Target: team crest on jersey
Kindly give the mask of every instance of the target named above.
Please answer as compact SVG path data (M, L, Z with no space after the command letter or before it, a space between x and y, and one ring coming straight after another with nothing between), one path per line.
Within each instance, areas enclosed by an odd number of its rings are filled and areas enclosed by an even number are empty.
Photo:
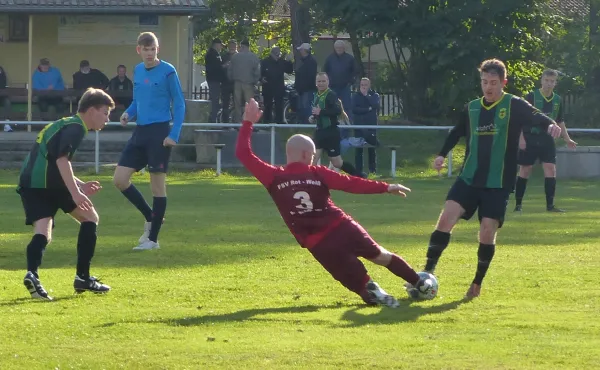
M501 108L503 109L500 109L499 113L499 117L500 119L504 119L505 118L507 114L507 109L505 108Z

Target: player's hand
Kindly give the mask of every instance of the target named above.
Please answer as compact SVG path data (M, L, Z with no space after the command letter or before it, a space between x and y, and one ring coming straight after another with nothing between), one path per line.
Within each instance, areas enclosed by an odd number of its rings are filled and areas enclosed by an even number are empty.
M406 193L411 191L411 189L404 186L400 184L390 184L388 187L388 193L395 195L399 195L405 197L408 195Z
M163 146L168 147L172 147L176 145L176 142L172 139L170 137L166 137L163 142Z
M80 190L88 197L93 195L99 191L102 187L98 181L92 181L84 183L80 186Z
M437 170L438 172L439 173L443 167L445 161L445 157L441 156L437 156L439 157L436 157L433 163L433 168Z
M561 134L562 129L557 124L553 124L548 127L548 134L549 134L554 138L558 138Z
M569 138L567 141L566 139L566 141L568 148L572 149L576 149L578 144L576 144L578 143Z
M313 107L312 110L312 114L314 115L318 115L316 116L320 115L321 108L319 107Z
M261 117L263 112L260 109L258 102L253 98L251 98L245 106L243 118L244 121L248 121L253 123L253 124L259 121Z
M313 124L315 123L315 119L314 116L311 115L309 118L309 123Z
M77 206L79 208L86 211L92 209L93 207L92 203L88 197L83 193L79 190L74 194L72 194L72 198L74 202Z
M120 122L122 126L127 126L127 125L129 121L129 117L128 113L124 112L121 116L120 118Z

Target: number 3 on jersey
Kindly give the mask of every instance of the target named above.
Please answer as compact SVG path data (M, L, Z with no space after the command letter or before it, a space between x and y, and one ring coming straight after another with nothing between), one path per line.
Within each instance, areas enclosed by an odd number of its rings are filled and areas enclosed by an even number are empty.
M299 209L302 210L300 214L308 212L311 212L313 209L313 204L308 193L304 191L299 191L294 194L293 198L299 200L300 200L300 204L295 206Z

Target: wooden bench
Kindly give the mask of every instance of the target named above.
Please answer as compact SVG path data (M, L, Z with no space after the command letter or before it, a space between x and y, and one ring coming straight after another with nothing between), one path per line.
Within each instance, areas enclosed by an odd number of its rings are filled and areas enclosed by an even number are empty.
M222 172L222 151L226 144L220 144L200 143L197 143L193 144L177 144L177 147L194 147L196 148L200 146L208 147L212 147L216 149L216 175L219 176Z

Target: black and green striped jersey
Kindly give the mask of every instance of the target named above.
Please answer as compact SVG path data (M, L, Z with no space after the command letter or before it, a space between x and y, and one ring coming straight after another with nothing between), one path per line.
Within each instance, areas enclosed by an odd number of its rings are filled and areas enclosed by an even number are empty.
M547 97L543 95L540 89L534 91L529 93L525 98L528 102L552 119L560 123L564 121L563 116L563 106L561 97L557 94L553 92L551 96ZM532 129L524 132L527 134L539 134L546 133L536 128L530 128Z
M514 185L517 171L517 158L519 138L522 128L537 127L545 131L549 125L555 122L523 99L510 94L504 93L501 99L493 103L486 102L483 97L472 101L466 105L459 122L450 132L439 155L444 156L456 145L463 135L466 139L466 152L463 167L459 176L468 184L475 187L488 188L501 188L512 189Z
M70 161L87 133L87 128L78 114L71 117L67 117L47 125L38 135L34 144L30 152L27 156L21 168L19 183L19 188L65 188L66 186L59 172L56 161L60 157L67 156Z

